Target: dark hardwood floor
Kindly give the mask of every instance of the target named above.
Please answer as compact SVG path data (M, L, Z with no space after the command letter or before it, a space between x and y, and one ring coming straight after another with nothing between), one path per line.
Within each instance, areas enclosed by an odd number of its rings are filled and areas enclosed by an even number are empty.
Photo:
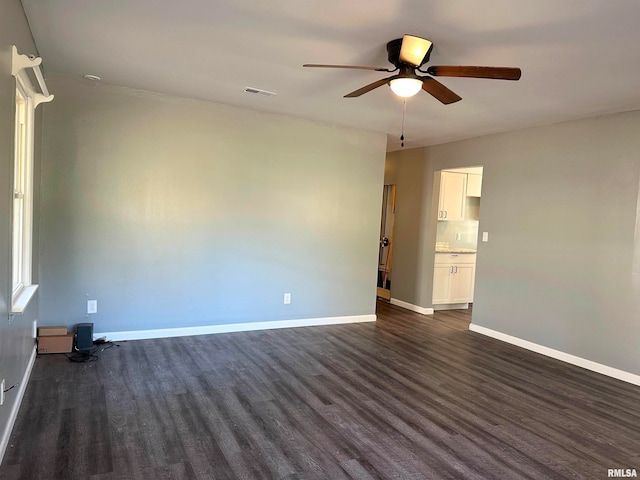
M332 479L504 479L607 478L607 468L640 468L640 388L532 353L468 331L469 313L462 311L438 312L433 316L422 316L385 303L379 303L377 323L275 330L127 342L99 353L99 362L72 364L62 354L38 357L0 472L2 479L230 479L235 478Z

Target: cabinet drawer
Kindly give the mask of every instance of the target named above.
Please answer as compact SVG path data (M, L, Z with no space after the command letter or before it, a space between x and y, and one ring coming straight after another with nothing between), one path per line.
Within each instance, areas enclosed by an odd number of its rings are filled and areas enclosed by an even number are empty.
M476 264L476 254L462 253L435 253L435 264Z

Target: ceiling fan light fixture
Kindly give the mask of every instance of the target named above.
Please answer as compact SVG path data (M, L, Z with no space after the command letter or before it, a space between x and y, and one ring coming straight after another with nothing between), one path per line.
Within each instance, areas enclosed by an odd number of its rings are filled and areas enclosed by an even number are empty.
M415 78L398 78L390 81L390 87L395 94L401 97L405 98L413 96L417 94L422 88L422 80Z
M403 38L399 59L403 62L416 66L421 66L426 55L430 50L432 46L432 42L426 39L409 35L404 35Z

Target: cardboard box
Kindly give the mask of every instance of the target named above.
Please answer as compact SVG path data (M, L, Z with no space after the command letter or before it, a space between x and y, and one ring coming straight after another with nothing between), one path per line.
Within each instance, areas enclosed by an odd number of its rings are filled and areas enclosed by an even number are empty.
M62 336L67 335L68 331L66 326L44 326L38 328L38 337L49 336Z
M74 340L74 333L70 333L65 335L47 335L38 337L38 345L37 352L38 354L59 353L68 353L72 352Z

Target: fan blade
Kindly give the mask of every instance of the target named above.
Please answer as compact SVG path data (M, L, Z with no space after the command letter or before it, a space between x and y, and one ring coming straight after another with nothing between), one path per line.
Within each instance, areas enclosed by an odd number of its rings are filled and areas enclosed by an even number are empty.
M404 35L399 56L399 60L404 63L418 67L422 65L428 59L427 54L431 51L433 44L428 40L419 37L408 35Z
M454 103L461 100L462 98L438 81L430 77L420 77L423 83L422 85L422 89L429 93L443 104L449 104Z
M358 97L366 93L387 83L392 79L397 78L397 76L392 76L387 78L376 81L350 93L344 96L344 98L351 98Z
M303 67L324 68L333 68L352 69L371 70L376 71L380 71L391 72L392 70L382 67L359 66L345 65L318 64L304 64Z
M430 75L437 76L462 77L483 78L492 79L515 80L519 80L521 76L521 72L520 68L502 67L472 66L431 66L426 70Z

